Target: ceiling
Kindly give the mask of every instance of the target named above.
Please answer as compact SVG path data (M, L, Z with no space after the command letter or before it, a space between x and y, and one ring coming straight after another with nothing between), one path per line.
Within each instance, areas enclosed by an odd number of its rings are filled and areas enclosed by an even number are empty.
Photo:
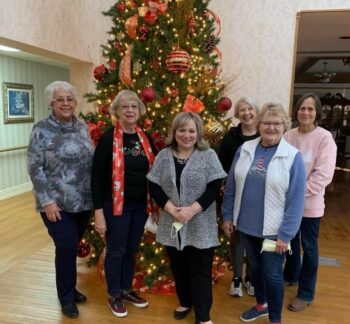
M23 51L14 52L10 52L6 51L0 49L0 54L3 55L14 57L20 59L39 63L48 65L62 68L69 69L69 64L66 62L61 61L31 53ZM3 44L7 46L9 45L5 44ZM0 41L0 45L2 45L1 43Z
M322 11L304 12L300 13L299 28L297 46L295 81L297 83L350 83L350 64L345 66L343 59L350 59L350 9L346 11ZM332 78L321 80L321 76L325 71L329 77L329 73L337 73ZM349 38L345 39L339 39L344 36ZM314 76L318 73L318 77Z

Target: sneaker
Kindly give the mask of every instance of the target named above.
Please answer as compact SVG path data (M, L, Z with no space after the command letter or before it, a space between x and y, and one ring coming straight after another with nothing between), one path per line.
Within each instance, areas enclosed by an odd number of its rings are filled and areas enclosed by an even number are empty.
M255 296L255 289L251 282L252 281L247 280L245 281L245 285L247 292L247 294L251 296Z
M127 310L124 305L120 297L110 297L107 302L107 304L111 310L114 315L118 317L124 317L128 315Z
M242 279L238 277L235 277L230 286L230 288L228 294L232 296L241 297L243 296L242 283Z
M242 314L240 317L241 321L245 322L249 322L253 321L258 318L264 316L268 316L268 312L267 305L263 310L259 311L255 306L250 309L242 313Z
M124 302L130 303L137 307L142 308L149 306L148 305L148 301L140 296L138 292L134 291L132 291L126 294L122 294L121 300Z

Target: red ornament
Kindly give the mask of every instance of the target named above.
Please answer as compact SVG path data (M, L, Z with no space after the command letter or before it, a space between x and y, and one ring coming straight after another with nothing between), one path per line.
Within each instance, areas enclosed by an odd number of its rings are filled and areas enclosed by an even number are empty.
M217 110L221 112L225 112L229 110L232 106L232 102L228 97L224 97L220 99L216 106Z
M115 49L119 50L118 51L118 52L122 52L123 48L121 44L118 42L117 41L114 45Z
M196 22L194 17L192 16L188 19L187 23L187 27L188 25L189 32L191 35L195 32Z
M121 2L117 4L117 7L120 12L124 12L126 8L126 6L124 2Z
M152 132L151 137L153 141L154 145L158 151L161 151L165 146L165 136L160 133L157 131L153 133Z
M98 107L98 112L101 114L106 115L108 114L108 110L109 106L107 105L103 105Z
M139 28L139 32L142 34L147 34L149 31L149 29L146 24L142 24Z
M102 81L105 74L106 75L108 73L108 69L102 64L98 66L93 70L95 71L93 71L95 79L99 81Z
M90 253L91 249L89 243L88 244L85 240L81 240L79 243L78 248L78 257L82 258L87 257Z
M147 118L144 120L144 127L146 130L151 128L153 123L153 121L151 119Z
M98 141L102 134L101 129L98 127L93 123L89 121L87 123L89 129L89 133L92 141L94 145L97 145Z
M139 40L142 42L144 42L146 39L146 34L142 34L139 36Z
M150 66L153 70L158 71L160 67L160 64L158 60L155 60L151 62Z
M157 19L157 14L149 10L144 17L144 19L148 24L153 25L154 25Z
M178 96L180 92L179 89L178 89L174 87L175 88L171 88L170 91L170 96L174 98Z
M166 105L170 102L170 100L169 96L165 96L163 97L162 97L160 101L161 105L165 106Z
M97 127L102 128L106 125L106 122L105 122L101 120L100 120L96 123Z
M166 62L167 67L168 71L172 72L173 73L181 73L186 72L190 69L191 57L187 52L179 48L176 48L176 49L172 51L167 55Z
M156 93L154 89L151 87L147 87L143 89L140 94L141 99L144 103L148 103L153 101L156 97Z
M111 70L115 70L116 69L116 65L117 63L115 59L113 59L108 62L108 63Z

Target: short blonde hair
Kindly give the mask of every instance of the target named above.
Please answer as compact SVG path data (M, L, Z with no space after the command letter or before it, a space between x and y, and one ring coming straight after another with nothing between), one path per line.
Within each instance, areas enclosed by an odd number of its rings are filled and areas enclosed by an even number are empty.
M44 94L48 107L51 107L51 104L54 98L55 93L59 91L65 91L71 93L72 96L76 103L78 102L77 97L77 92L75 88L69 83L65 81L55 81L51 83L45 88Z
M256 123L257 127L258 128L264 116L268 113L272 115L280 117L283 120L284 124L285 131L289 130L291 127L291 120L286 111L281 104L278 103L268 102L263 105L261 110L256 119Z
M258 115L260 108L256 100L252 97L243 97L239 99L235 105L234 110L234 117L238 118L238 114L240 105L243 103L245 103L252 107L256 112Z
M197 134L197 141L195 145L197 149L202 150L209 148L209 144L204 138L203 122L201 118L198 114L191 112L179 112L173 120L171 129L169 131L168 136L166 139L166 145L170 146L176 150L178 145L175 139L175 132L180 128L186 125L191 120L193 120L196 126Z
M135 100L137 103L139 109L140 115L142 115L146 113L146 108L144 104L139 97L136 92L129 90L124 90L120 91L112 102L109 111L110 109L110 114L115 117L117 117L117 116L116 112L121 103L122 99L128 99Z

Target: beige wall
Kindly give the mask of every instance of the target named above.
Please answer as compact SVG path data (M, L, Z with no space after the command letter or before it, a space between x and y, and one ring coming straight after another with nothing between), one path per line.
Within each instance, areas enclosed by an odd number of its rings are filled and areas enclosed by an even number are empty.
M223 70L225 75L232 73L237 77L231 97L234 102L241 96L255 96L261 104L268 101L280 101L288 110L289 104L293 67L294 42L297 12L304 10L331 9L350 9L350 0L269 0L262 1L252 0L212 0L211 6L221 18L223 31L220 46L223 53Z
M0 0L0 43L22 49L29 52L61 60L71 64L71 72L70 79L81 94L94 90L94 85L92 81L92 71L94 66L102 62L100 45L106 41L108 36L106 32L110 29L111 21L109 17L103 16L101 12L109 9L116 2L113 0ZM87 110L87 105L80 105L81 110Z

